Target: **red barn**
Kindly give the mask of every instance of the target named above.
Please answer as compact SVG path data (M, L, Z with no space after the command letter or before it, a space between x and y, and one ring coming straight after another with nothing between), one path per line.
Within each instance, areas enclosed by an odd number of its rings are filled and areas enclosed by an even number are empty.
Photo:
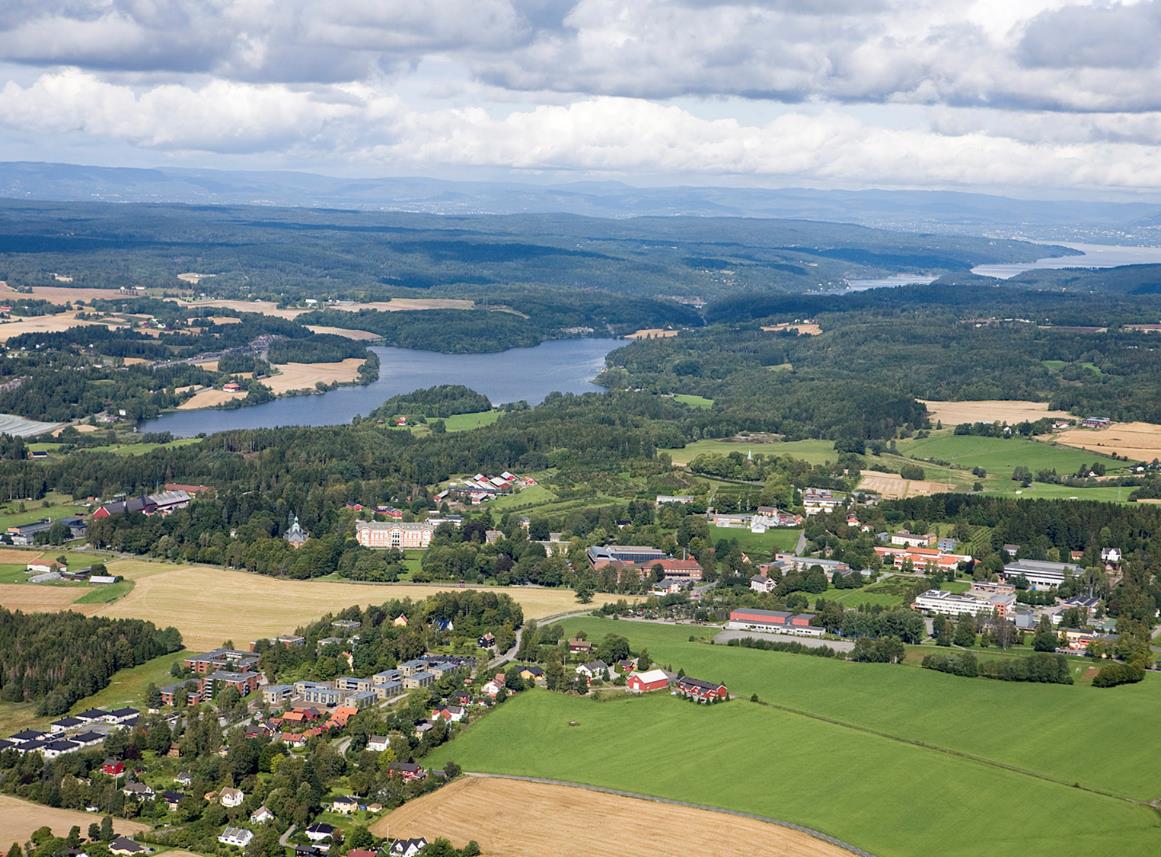
M644 693L667 689L669 682L669 676L662 670L657 669L631 675L626 682L629 692Z

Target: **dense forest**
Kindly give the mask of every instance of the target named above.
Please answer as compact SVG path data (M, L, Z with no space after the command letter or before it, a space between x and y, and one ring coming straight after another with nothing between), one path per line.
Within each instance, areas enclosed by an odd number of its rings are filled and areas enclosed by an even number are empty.
M179 650L182 636L173 628L159 629L150 622L133 619L109 619L83 616L76 613L29 614L0 608L0 702L36 701L39 714L54 715L67 711L73 703L105 687L115 672Z

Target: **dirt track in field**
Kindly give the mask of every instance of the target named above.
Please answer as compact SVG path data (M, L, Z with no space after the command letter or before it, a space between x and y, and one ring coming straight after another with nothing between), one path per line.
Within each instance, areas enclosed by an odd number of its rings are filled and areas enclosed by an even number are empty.
M393 811L370 827L375 835L446 837L459 847L474 838L488 857L649 857L695 854L701 857L748 857L755 854L782 857L850 857L849 851L796 830L752 819L705 810L592 791L578 787L494 778L465 777Z

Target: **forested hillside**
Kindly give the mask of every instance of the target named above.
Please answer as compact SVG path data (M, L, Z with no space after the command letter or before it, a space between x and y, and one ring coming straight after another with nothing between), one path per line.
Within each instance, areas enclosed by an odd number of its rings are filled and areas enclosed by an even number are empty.
M181 648L181 635L173 628L158 629L153 623L140 620L115 620L83 616L77 613L27 614L0 608L0 702L37 701L39 714L53 715L65 712L75 702L105 687L114 673L123 668L132 667Z

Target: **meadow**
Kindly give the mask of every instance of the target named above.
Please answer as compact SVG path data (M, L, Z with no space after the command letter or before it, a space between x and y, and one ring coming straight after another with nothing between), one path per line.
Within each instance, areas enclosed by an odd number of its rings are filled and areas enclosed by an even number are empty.
M1150 674L1139 684L1104 690L1078 685L1037 685L962 678L910 667L845 662L691 642L688 637L709 637L717 629L661 625L587 617L563 622L568 635L583 628L593 640L612 632L624 635L637 647L646 646L655 662L707 679L727 682L733 694L746 699L751 693L818 717L994 762L1015 766L1040 776L1136 799L1151 800L1161 797L1161 751L1139 739L1140 724L1151 722L1161 704L1161 678Z
M453 415L444 419L446 430L452 432L470 430L490 425L497 421L502 414L501 410L494 409L487 411Z
M686 405L692 408L704 410L711 408L714 403L713 399L694 394L675 394L673 397L675 401Z
M1151 809L862 730L750 702L745 697L707 708L665 695L598 701L534 690L509 701L429 757L433 766L452 760L470 770L556 778L744 811L802 824L871 851L878 857L978 857L983 854L1042 857L1081 853L1101 857L1154 853L1161 847L1161 825ZM920 675L920 670L885 666L908 675Z

